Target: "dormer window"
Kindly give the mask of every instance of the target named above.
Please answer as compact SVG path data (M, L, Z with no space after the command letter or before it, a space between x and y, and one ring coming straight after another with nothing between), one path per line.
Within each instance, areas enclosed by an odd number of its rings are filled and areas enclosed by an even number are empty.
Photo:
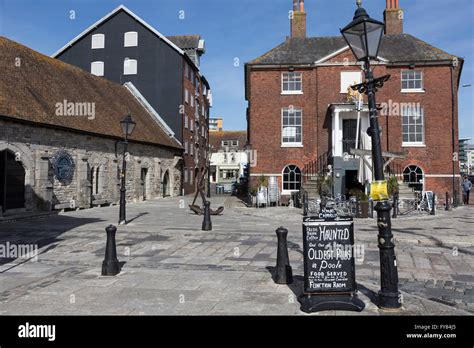
M92 34L92 39L91 48L94 49L103 49L105 46L105 35L103 34L94 34L93 36Z
M124 35L124 47L134 47L138 46L138 33L133 31L129 32L126 32Z

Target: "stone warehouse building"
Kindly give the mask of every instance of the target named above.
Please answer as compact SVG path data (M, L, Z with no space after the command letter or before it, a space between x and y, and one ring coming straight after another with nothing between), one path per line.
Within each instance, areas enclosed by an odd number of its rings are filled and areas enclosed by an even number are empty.
M293 0L294 17L291 21L291 36L275 48L246 64L245 71L249 144L258 155L258 160L250 173L253 182L261 175L278 177L284 194L288 195L301 187L301 183L308 175L323 173L332 176L334 194L347 194L351 189L359 188L372 180L370 156L362 153L370 153L370 140L366 132L369 124L367 98L350 92L349 86L363 82L362 66L356 60L342 36L330 37L307 37L304 0ZM377 101L382 108L379 119L382 130L382 143L386 164L385 169L416 190L431 190L443 198L445 192L453 192L453 176L455 180L455 188L459 187L459 164L453 161L453 151L458 152L458 89L463 63L462 59L441 50L403 31L403 13L398 0L387 0L385 12L385 34L382 39L378 61L374 65L374 76L379 77L389 74L392 78L377 92ZM343 27L352 19L353 7L348 6L346 15L340 17L334 27Z
M120 122L129 112L136 124L135 130L129 139L127 171L127 201L137 201L170 195L179 195L181 186L182 148L179 141L167 133L167 126L145 106L143 98L130 83L123 86L90 74L81 69L41 54L6 38L0 36L0 67L2 74L0 81L0 204L2 213L71 208L88 208L92 206L118 202L123 149L122 145L123 135Z
M131 82L147 101L149 108L168 124L167 132L180 141L184 147L184 173L183 191L186 195L195 191L196 177L203 172L207 162L208 132L208 120L212 103L212 95L209 84L200 69L201 56L205 53L205 43L200 35L165 36L126 7L121 5L90 26L55 53L53 57L119 84Z

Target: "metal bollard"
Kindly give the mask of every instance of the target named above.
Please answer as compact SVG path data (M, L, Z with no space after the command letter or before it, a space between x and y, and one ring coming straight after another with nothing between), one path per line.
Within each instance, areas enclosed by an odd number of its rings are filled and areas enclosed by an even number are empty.
M432 205L430 215L436 215L436 208L435 204L436 194L433 193L432 200Z
M369 216L370 218L374 218L374 206L373 199L371 198L369 198Z
M448 192L446 192L445 205L445 210L448 211L449 211L449 196Z
M275 283L280 284L289 284L293 283L292 269L290 265L289 260L287 245L287 238L288 230L280 226L276 231L278 241L277 256L277 260L275 278Z
M210 211L210 204L212 204L208 201L205 202L204 216L202 226L202 230L205 231L211 231L212 229L212 225Z
M121 272L120 271L119 262L117 258L116 247L115 236L117 229L114 225L110 225L106 228L107 238L105 256L102 266L102 276L114 276Z
M394 195L393 198L393 209L392 218L397 218L398 208L398 199L396 195Z
M306 216L308 215L308 197L306 192L304 192L303 197L303 215Z

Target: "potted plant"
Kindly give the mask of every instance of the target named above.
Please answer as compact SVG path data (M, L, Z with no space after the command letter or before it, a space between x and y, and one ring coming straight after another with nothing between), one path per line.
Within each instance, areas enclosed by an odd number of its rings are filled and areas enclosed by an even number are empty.
M367 195L362 190L358 189L353 189L348 193L352 196L354 196L357 198L358 206L356 217L361 218L368 218L369 206L369 200Z
M251 203L250 201L251 206L250 204L251 207L255 205L256 203L256 198L258 191L258 187L254 186L253 185L250 189Z
M332 196L332 192L333 180L332 176L323 176L319 175L317 183L318 183L318 190L320 194L321 197L328 197Z
M397 195L399 191L398 182L397 178L394 176L393 176L388 179L387 186L389 196L393 196Z

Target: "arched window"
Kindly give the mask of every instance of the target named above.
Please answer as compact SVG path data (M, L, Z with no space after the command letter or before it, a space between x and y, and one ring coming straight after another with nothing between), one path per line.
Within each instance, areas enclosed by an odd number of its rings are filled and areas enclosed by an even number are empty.
M283 190L286 191L295 191L300 189L301 183L301 172L300 168L295 165L289 165L284 169L283 174Z
M403 179L404 183L406 183L417 191L422 191L423 189L423 181L424 177L423 170L419 167L415 165L410 165L404 169L403 175Z

